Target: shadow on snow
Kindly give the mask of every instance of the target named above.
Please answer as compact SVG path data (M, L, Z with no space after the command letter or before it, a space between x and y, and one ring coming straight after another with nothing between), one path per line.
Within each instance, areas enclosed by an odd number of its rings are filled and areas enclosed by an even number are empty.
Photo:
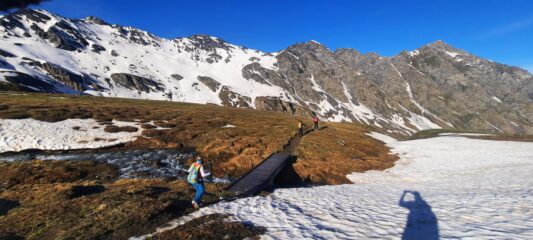
M418 239L431 240L435 240L439 239L439 234L438 221L436 216L433 212L430 205L423 199L419 192L415 191L404 191L402 197L400 198L399 205L409 210L407 221L404 231L402 235L402 239L409 240ZM413 200L406 200L405 197L411 195Z

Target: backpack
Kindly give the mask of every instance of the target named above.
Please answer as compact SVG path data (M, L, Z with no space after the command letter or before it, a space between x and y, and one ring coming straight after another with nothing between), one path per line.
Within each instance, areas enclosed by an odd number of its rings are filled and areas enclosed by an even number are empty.
M190 171L188 175L187 180L190 184L194 184L198 182L199 169L203 166L202 165L197 163L194 163L192 166L192 171Z

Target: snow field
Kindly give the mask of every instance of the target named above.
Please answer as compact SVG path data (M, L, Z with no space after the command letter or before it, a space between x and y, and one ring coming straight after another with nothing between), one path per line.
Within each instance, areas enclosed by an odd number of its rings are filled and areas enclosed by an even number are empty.
M139 123L131 122L125 122L113 120L113 124L120 127L125 126L131 126L139 128L137 132L127 132L109 133L104 131L105 125L101 125L94 119L69 119L57 122L45 122L32 119L0 119L0 152L16 151L20 151L28 149L55 150L79 149L90 148L101 148L135 140L135 138L141 134L142 130ZM72 129L75 127L82 127L78 130Z
M415 239L512 239L533 239L533 231L533 143L527 142L516 142L470 139L460 136L443 136L435 138L400 142L382 134L374 133L370 135L387 143L401 158L394 167L384 171L370 171L363 173L353 173L348 176L355 184L292 189L279 189L265 197L251 197L209 206L170 223L171 228L203 215L219 212L233 214L236 221L249 221L257 225L268 227L263 239L400 239L403 233ZM406 190L419 192L421 200L417 201L414 193L407 193L405 201L409 202L402 207L398 203Z

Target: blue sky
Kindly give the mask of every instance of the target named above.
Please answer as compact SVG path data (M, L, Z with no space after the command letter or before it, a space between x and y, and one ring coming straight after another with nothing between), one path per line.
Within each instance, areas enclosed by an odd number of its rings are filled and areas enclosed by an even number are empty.
M533 72L533 1L525 0L418 0L407 1L381 0L368 1L346 0L303 0L299 1L281 0L258 1L232 0L175 1L155 0L148 1L134 0L52 0L37 7L69 17L80 18L90 15L95 15L111 23L136 27L166 38L180 37L200 33L217 36L235 44L265 51L277 51L295 43L314 39L326 45L331 49L342 48L354 48L364 53L373 52L386 56L394 55L403 50L411 50L440 39L454 46L492 60L525 68Z

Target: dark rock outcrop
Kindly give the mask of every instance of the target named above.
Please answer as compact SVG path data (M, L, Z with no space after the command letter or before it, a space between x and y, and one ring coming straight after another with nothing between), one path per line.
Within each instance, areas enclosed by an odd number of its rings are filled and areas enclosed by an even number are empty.
M239 94L232 91L230 90L232 89L227 86L222 86L222 88L220 92L219 93L219 97L221 100L223 105L226 106L249 108L250 106L251 99L249 97L243 96Z
M88 89L88 86L93 82L92 79L81 76L74 73L57 65L49 63L40 63L36 62L41 69L50 74L53 78L77 91L82 92Z
M58 22L46 32L46 39L53 45L58 48L69 51L73 51L85 48L88 44L84 37L66 23L64 22Z
M15 55L5 50L1 49L0 50L0 56L5 57L16 57Z
M208 87L211 91L215 92L219 90L221 85L219 82L210 77L203 76L199 76L197 77L198 81L199 81Z
M184 79L183 78L180 74L171 74L171 78L172 78L179 81L180 80Z
M92 47L92 51L97 53L101 53L102 52L107 50L102 46L97 44L93 44Z
M93 16L89 16L84 19L85 21L101 25L109 25L108 23L101 19L97 17Z
M207 35L199 34L197 34L190 37L189 38L195 48L200 49L207 51L215 51L218 49L230 50L232 47L225 41L219 38L215 38L211 36Z
M266 97L260 96L262 97L256 97L254 102L255 106L256 109L260 110L271 111L287 113L293 115L296 113L297 107L295 104L281 100L280 98L274 97Z
M18 91L37 92L60 93L61 91L54 85L42 79L34 77L30 75L24 73L18 72L10 72L10 74L5 76L5 80L9 83L4 83L0 82L0 90L9 91Z
M111 54L113 57L118 57L119 55L117 51L113 50L112 49Z
M129 89L133 89L144 92L159 91L164 91L164 87L160 83L150 79L138 76L132 74L122 73L114 73L109 77L117 84L121 86L125 87Z

